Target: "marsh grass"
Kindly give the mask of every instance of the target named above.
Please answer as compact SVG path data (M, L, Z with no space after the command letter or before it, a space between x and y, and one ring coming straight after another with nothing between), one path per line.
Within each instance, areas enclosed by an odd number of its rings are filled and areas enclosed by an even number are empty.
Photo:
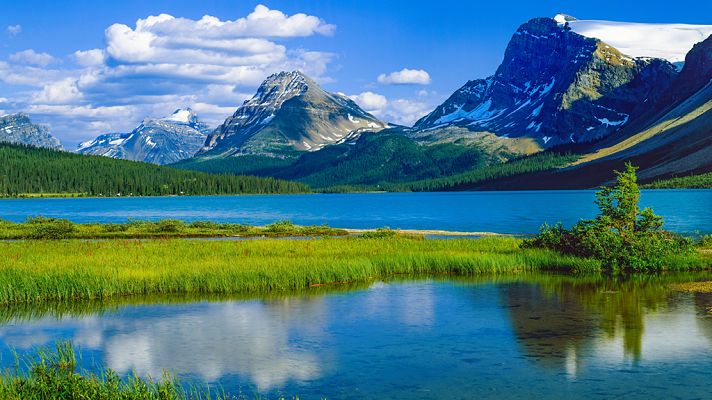
M80 369L76 351L71 342L57 342L53 348L40 348L33 354L25 356L22 360L18 359L15 369L6 369L0 376L0 397L4 400L167 400L242 400L253 399L267 400L262 395L248 396L242 394L230 395L223 390L200 386L191 386L180 382L166 372L160 379L143 378L131 373L128 377L121 377L111 369L98 372L91 372ZM278 400L286 400L283 396Z
M490 273L510 273L545 270L574 271L596 271L601 268L598 262L539 249L520 249L521 240L513 238L452 239L442 240L395 236L382 238L345 237L341 238L315 238L303 240L191 241L177 239L88 241L82 240L26 241L0 242L0 304L37 302L47 300L105 299L117 296L161 294L214 294L282 292L316 286L368 281L385 276L404 274L472 275Z
M16 223L0 220L0 239L9 240L31 239L40 240L73 239L101 239L164 238L245 237L333 236L340 236L349 235L346 230L321 226L300 226L287 221L280 221L264 226L253 226L230 223L219 223L208 221L197 221L189 223L178 220L167 219L155 221L130 220L124 223L111 223L105 224L93 223L79 224L63 219L40 217L30 217L24 223Z

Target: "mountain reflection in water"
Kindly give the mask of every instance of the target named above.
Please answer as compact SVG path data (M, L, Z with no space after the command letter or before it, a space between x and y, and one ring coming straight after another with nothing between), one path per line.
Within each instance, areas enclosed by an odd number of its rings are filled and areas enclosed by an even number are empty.
M109 367L124 375L132 371L142 376L160 377L164 370L198 382L218 383L228 390L247 387L260 391L347 398L379 395L397 397L406 392L416 399L456 388L471 395L489 386L492 396L500 390L517 391L523 398L551 383L563 395L576 388L563 385L587 377L593 391L597 378L607 390L624 392L630 384L610 371L629 369L652 373L678 368L681 374L712 373L712 318L707 310L712 306L712 295L675 293L666 288L669 283L701 278L697 275L615 278L600 276L582 277L535 274L510 277L436 278L379 282L352 287L338 287L256 298L131 298L102 302L0 308L0 365L12 367L11 349L31 353L36 346L51 345L55 340L68 339L81 348L83 367ZM515 389L506 377L516 373L528 389ZM686 382L690 395L695 393Z

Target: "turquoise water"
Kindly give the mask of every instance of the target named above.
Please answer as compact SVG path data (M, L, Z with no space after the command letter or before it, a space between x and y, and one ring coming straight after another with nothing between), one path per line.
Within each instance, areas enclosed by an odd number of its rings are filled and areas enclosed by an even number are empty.
M334 227L355 228L374 228L388 226L392 228L479 231L520 234L535 233L543 222L554 223L561 221L568 225L583 217L593 217L596 211L593 191L515 191L509 192L389 193L289 195L133 198L27 199L0 201L0 218L17 221L36 215L67 218L76 222L121 222L128 218L143 219L173 218L187 220L207 220L253 224L266 224L279 220L286 219L298 224L327 224ZM712 190L656 190L643 192L641 205L653 207L656 212L665 217L667 228L680 233L712 233Z
M122 299L137 304L77 304L69 309L0 309L3 322L0 326L0 364L6 367L13 365L12 348L23 354L61 339L70 339L80 347L84 367L109 367L121 373L159 377L165 369L190 382L216 384L233 393L261 393L273 398L280 393L305 399L435 399L507 398L512 399L570 398L683 399L709 398L712 368L712 296L674 293L665 288L676 277L617 280L532 274L526 277L449 280L430 279L377 282L362 287L242 300L182 301L178 298L164 298L159 302Z

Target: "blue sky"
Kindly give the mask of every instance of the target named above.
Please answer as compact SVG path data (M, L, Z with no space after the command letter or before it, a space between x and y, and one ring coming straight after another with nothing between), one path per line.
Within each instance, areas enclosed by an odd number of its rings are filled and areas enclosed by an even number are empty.
M441 0L436 2L351 0L331 1L120 1L26 1L3 1L0 17L0 113L26 111L38 122L47 123L68 148L74 148L78 142L108 131L129 131L146 116L163 116L180 106L191 106L211 124L218 124L248 97L265 76L280 69L303 69L330 91L344 92L388 121L408 124L432 109L466 81L491 75L501 60L507 41L520 24L531 18L564 12L580 18L636 22L712 23L712 3L696 1L595 2L547 1L490 1L486 2ZM180 23L160 21L138 34L137 20L162 14L181 19ZM201 33L192 34L205 14L217 21ZM249 14L272 17L266 25L248 18ZM405 69L414 70L405 74L388 75ZM223 24L247 17L242 23Z

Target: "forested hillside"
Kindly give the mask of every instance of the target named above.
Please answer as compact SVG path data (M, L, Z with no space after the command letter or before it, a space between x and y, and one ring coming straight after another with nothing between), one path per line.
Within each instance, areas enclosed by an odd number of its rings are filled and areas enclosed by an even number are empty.
M288 193L308 192L309 188L303 184L269 178L229 175L218 175L192 171L177 170L145 163L113 159L97 156L80 155L59 151L12 144L0 144L0 196L9 197L37 194L64 194L94 196L130 196L246 194Z

